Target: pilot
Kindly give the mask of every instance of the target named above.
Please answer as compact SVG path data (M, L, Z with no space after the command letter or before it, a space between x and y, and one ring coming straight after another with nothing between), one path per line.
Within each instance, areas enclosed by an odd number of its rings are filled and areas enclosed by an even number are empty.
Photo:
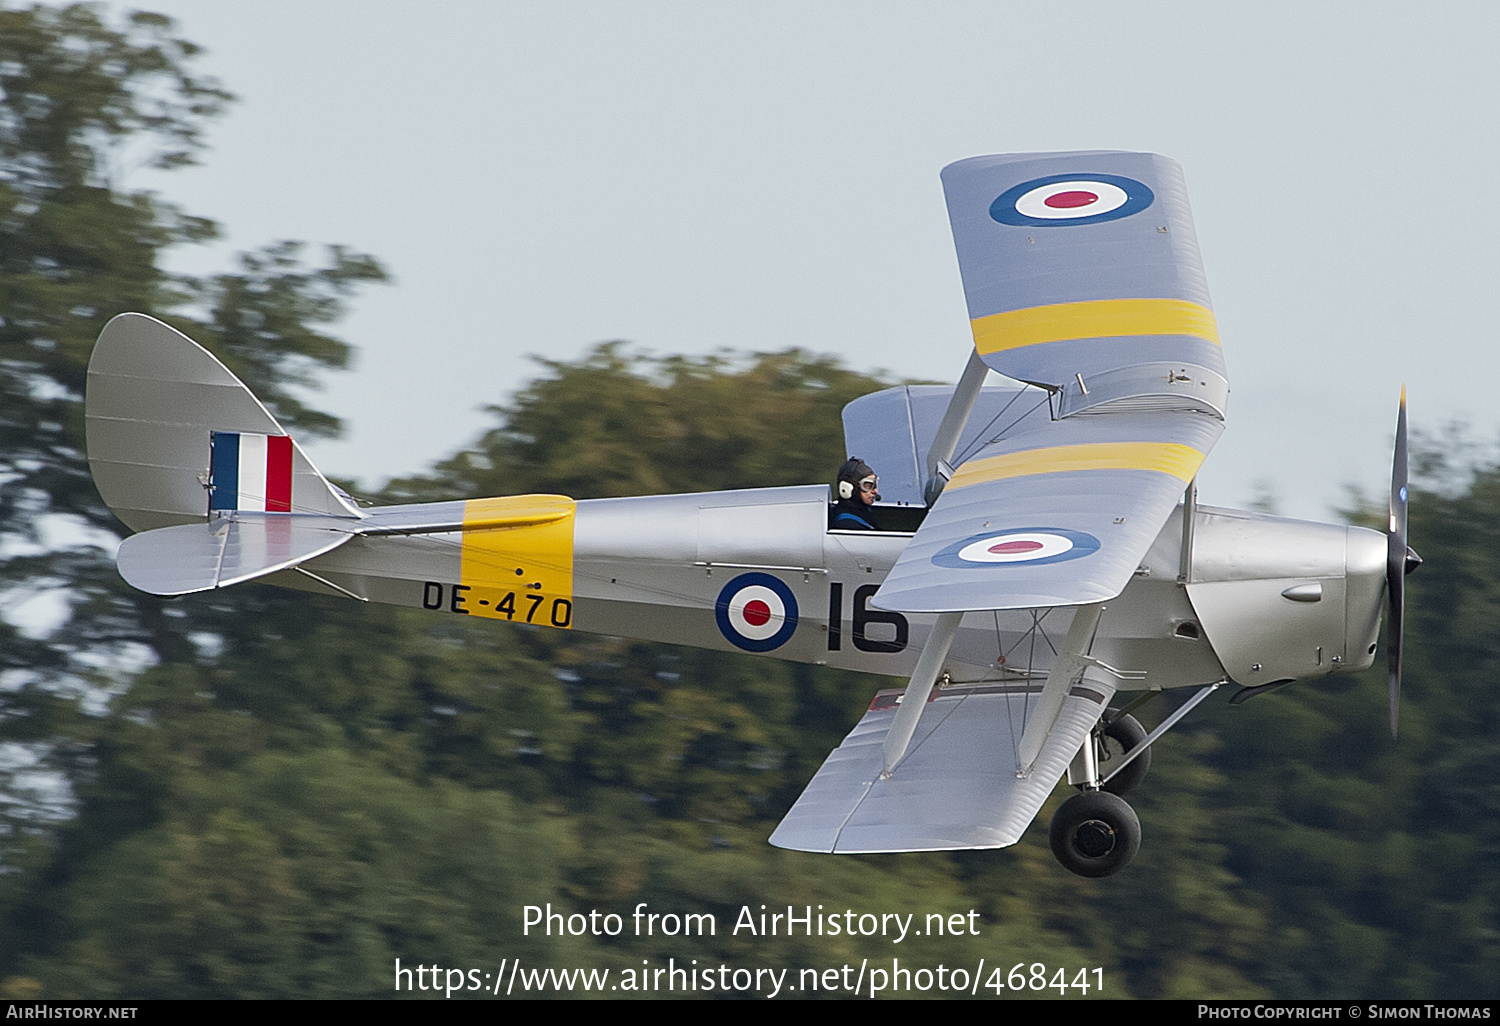
M858 457L852 457L839 468L836 487L839 498L835 505L831 528L837 530L875 530L873 511L869 508L880 499L877 474Z

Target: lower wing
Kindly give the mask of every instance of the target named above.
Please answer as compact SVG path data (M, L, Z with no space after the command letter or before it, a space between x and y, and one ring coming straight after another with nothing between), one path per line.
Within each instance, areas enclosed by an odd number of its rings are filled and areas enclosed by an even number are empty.
M1112 686L1087 679L1070 687L1052 731L1028 774L1019 777L1017 751L1029 713L1036 710L1039 694L1037 688L979 685L946 688L934 692L896 775L882 778L884 742L898 708L900 691L882 692L850 735L829 757L769 840L779 847L813 852L867 853L1004 847L1018 841L1098 722L1115 690Z

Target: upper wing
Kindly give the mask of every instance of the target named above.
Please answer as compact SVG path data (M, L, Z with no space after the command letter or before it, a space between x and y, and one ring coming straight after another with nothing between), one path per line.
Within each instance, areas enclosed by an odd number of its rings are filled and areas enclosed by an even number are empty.
M986 156L962 160L945 168L942 176L976 348L990 368L1021 381L1063 387L1081 373L1092 390L1094 375L1119 368L1157 362L1192 364L1224 378L1224 364L1180 167L1167 158L1152 154L1099 152Z
M915 613L1080 604L1110 599L1123 588L1223 428L1228 386L1180 171L1174 162L1152 154L1082 152L972 158L946 167L943 180L977 351L990 368L1048 391L1050 418L1030 418L981 442L961 465L873 601L876 607Z

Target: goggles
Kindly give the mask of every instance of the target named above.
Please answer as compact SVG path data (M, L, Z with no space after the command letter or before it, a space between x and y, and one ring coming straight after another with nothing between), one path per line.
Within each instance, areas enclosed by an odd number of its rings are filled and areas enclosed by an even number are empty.
M876 492L878 485L878 477L874 476L870 476L863 479L859 482L859 487L862 492Z

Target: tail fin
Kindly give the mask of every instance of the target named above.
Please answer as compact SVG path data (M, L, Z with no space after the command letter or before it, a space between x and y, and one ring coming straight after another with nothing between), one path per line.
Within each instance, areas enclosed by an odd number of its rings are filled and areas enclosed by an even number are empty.
M362 516L345 495L323 477L250 390L212 354L172 327L143 314L126 313L111 319L98 338L87 372L86 429L88 458L96 486L109 508L134 532L207 521L210 511L238 510L319 514L353 518Z

